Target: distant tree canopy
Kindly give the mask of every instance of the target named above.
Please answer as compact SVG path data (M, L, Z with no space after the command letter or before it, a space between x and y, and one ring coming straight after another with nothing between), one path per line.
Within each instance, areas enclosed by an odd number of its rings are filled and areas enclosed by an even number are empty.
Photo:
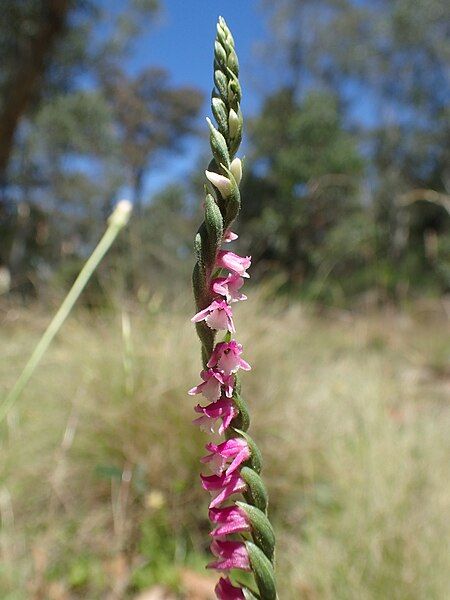
M250 171L244 182L243 192L245 199L242 214L244 235L260 268L275 266L286 272L291 283L302 283L317 271L316 253L327 246L335 228L351 217L358 206L357 193L362 174L363 162L358 152L355 139L341 128L336 100L329 94L312 92L301 102L296 99L292 89L284 89L267 98L259 117L252 122L251 129L252 154L249 159Z
M418 286L439 290L450 289L449 265L450 145L450 82L448 76L450 64L450 4L444 0L379 0L375 2L357 2L353 0L281 0L275 3L261 0L269 19L271 36L264 65L265 87L271 89L260 117L256 119L248 185L258 185L260 203L255 200L251 214L252 223L261 225L270 218L274 219L264 254L278 259L285 266L289 260L298 262L304 284L310 272L326 272L331 286L333 275L339 274L342 294L377 287L390 295ZM327 205L310 195L315 177L336 182L335 173L346 174L350 188L340 187L340 201L333 202L336 189L321 190ZM296 231L297 254L287 242L295 227L296 214L320 212L322 218ZM325 115L314 121L327 97L334 98L336 127L331 128ZM316 124L313 136L301 123L309 119ZM284 236L274 235L283 220L288 228ZM337 265L332 268L325 256L331 249ZM298 106L297 118L292 120L290 104ZM364 174L355 153L364 157ZM343 254L356 258L352 267ZM312 90L321 90L320 95L311 100ZM353 205L353 213L338 211ZM253 244L264 244L260 238L254 238ZM324 235L323 222L331 225ZM281 248L289 254L283 258L280 254ZM311 259L318 257L321 267Z
M284 290L332 303L367 294L378 300L395 299L411 293L441 293L450 289L450 96L450 4L445 0L277 0L260 0L269 24L264 56L254 66L263 65L264 92L257 115L246 116L246 138L249 143L244 172L241 243L254 257L254 276L273 274ZM167 158L183 149L186 141L195 132L202 95L194 87L172 85L169 73L153 64L133 73L127 68L139 36L146 35L160 4L154 0L127 0L114 9L95 0L25 0L5 3L0 24L0 49L3 61L0 76L0 265L11 271L13 289L37 289L42 281L61 273L74 273L93 243L121 187L130 190L137 214L120 249L120 267L130 290L146 289L148 276L172 281L174 272L186 275L191 265L190 248L198 199L203 193L202 164L183 187L173 184L150 199L146 191L145 180Z
M143 195L143 179L152 158L162 152L179 151L186 135L195 132L195 120L203 99L201 93L196 89L187 87L171 88L168 75L163 69L148 68L133 78L128 77L121 69L106 69L101 74L102 86L110 104L123 162L128 171L136 210L140 213L142 209Z
M183 147L184 138L195 131L195 120L202 102L202 96L197 89L173 86L166 70L151 67L130 77L122 66L132 54L134 41L150 23L159 4L153 0L129 0L121 5L120 12L114 13L90 0L28 0L19 3L8 3L0 23L0 45L4 67L0 76L0 232L0 262L10 268L15 288L29 287L38 272L42 275L63 259L67 262L83 255L94 239L120 188L125 185L131 187L137 207L142 206L144 176L162 153L180 151ZM39 235L31 215L38 211L46 224L46 235Z

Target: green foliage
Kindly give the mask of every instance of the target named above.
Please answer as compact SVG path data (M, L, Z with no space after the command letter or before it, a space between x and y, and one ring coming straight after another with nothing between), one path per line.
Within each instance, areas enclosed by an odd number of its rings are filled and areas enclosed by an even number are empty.
M116 64L106 61L100 71L100 77L105 94L111 106L118 143L121 149L120 160L127 169L133 192L133 200L138 212L142 211L144 176L147 170L162 153L170 151L175 152L182 149L185 136L194 132L194 125L202 100L202 94L193 87L174 87L170 85L168 73L164 69L152 68L145 69L135 77L129 76Z
M342 129L337 104L330 94L310 93L303 102L296 101L291 90L284 90L267 99L260 117L253 122L251 132L254 152L250 159L250 174L244 181L243 195L247 198L242 213L244 236L261 268L266 264L275 265L286 272L290 284L303 284L316 277L318 269L328 269L329 245L337 238L345 239L346 246L338 249L339 255L333 255L333 262L348 254L348 245L359 235L353 232L361 220L362 209L356 196L362 172L363 162L357 150L355 139ZM353 235L348 239L342 228L350 229ZM360 248L352 245L351 253L358 255Z
M420 294L437 295L449 290L448 245L450 222L448 207L449 122L448 35L449 3L444 0L356 2L340 0L262 1L268 20L265 60L256 62L254 72L263 78L261 107L250 130L243 193L243 246L252 251L255 276L275 274L283 290L295 290L314 300L342 303L362 296L384 301ZM184 283L192 250L186 231L193 227L192 200L185 173L182 206L167 211L161 197L174 193L172 185L155 198L148 198L146 181L168 156L180 152L195 129L201 95L189 86L176 87L163 69L148 65L140 72L130 74L126 67L142 36L147 34L159 4L151 0L129 0L112 9L96 2L76 0L51 4L65 10L55 16L43 0L6 1L0 24L1 73L0 78L0 268L9 268L13 290L37 294L85 257L121 189L130 189L141 215L133 225L130 245L123 244L117 261L129 289L144 289L150 273L172 288L173 267ZM234 103L241 93L234 80L230 87L223 68L238 69L234 51L226 58L217 50L212 108L221 136L229 140L229 154L234 154L242 138L242 113L227 108L229 90ZM38 66L33 61L38 36L43 36L42 57ZM218 137L217 158L228 163ZM195 206L203 190L203 180L195 191ZM8 170L1 168L2 154L7 154ZM8 127L13 120L14 135L8 143ZM227 217L234 218L238 201ZM17 102L23 92L26 102Z
M3 234L0 243L0 264L8 267L12 274L14 289L25 291L28 280L38 284L43 275L36 271L36 263L40 264L47 275L62 262L76 262L82 259L98 234L99 227L117 198L117 192L127 181L131 181L137 206L142 205L144 171L164 152L181 150L184 137L193 131L193 123L202 97L196 89L170 86L167 73L160 69L149 69L131 78L120 67L133 50L133 45L158 7L155 0L129 0L111 13L88 2L56 2L51 10L41 0L30 0L19 4L10 3L0 25L0 45L3 49L4 67L0 84L0 131L16 132L15 143L9 146L5 135L0 142L0 155L10 163L7 173L0 159L0 178L3 186L0 201L0 227ZM32 78L26 70L22 81L24 102L12 115L10 96L19 85L15 75L23 69L22 60L38 79L32 91ZM50 235L40 243L35 243L40 234L26 214L42 212ZM42 44L44 55L38 65L34 65L31 54L33 43Z
M49 156L61 158L68 153L73 153L85 156L104 156L109 152L114 153L116 141L113 134L113 125L111 109L102 93L98 91L77 91L71 94L56 96L43 105L36 116L33 135L40 140Z
M449 211L426 205L421 195L441 193L448 204L448 183L447 178L449 121L448 114L449 80L447 76L450 46L446 24L450 17L449 3L444 0L429 0L419 3L407 0L354 3L331 0L311 1L281 0L277 3L262 2L269 16L271 39L267 45L268 55L264 65L264 81L271 81L267 74L269 68L274 74L274 87L286 87L293 98L304 98L305 91L315 88L328 91L338 102L338 127L353 132L353 138L366 157L365 185L356 196L366 220L363 230L371 231L370 261L346 270L344 285L328 276L327 286L341 288L342 299L365 285L382 299L400 297L405 293L431 291L439 293L448 289L440 266L446 259L445 250L441 256L429 253L429 240L436 237L435 247L441 250L441 241L450 233ZM285 116L275 91L266 101L267 110L283 117L258 129L257 136L273 137L277 163L283 163L277 174L277 178L296 173L294 179L300 182L329 173L348 171L356 188L359 180L349 161L349 141L342 137L336 142L331 141L307 158L309 152L325 134L330 121L324 112L323 129L315 121L314 130L302 127L297 149L277 147L287 142L283 130ZM300 281L305 282L310 269L308 253L304 248ZM280 218L276 210L266 207L266 218L278 230ZM270 141L256 152L261 161L271 160ZM266 253L271 260L279 251L280 242L271 240ZM278 188L262 190L257 186L256 194L276 194L277 208L280 204ZM321 236L313 242L316 258L326 242ZM309 107L311 117L323 109L319 103ZM416 199L406 205L402 199L410 193ZM352 228L352 215L347 215L348 229ZM332 202L333 190L325 190ZM343 219L338 218L334 225L339 228ZM359 250L357 243L351 253L356 255ZM357 226L362 217L356 214ZM293 132L296 125L289 120ZM313 139L307 134L313 131Z

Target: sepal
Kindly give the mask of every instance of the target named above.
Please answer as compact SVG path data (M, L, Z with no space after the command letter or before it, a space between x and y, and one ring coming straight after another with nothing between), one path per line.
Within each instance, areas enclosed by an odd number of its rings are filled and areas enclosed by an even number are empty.
M205 171L205 175L209 183L215 187L211 189L216 188L220 193L221 199L225 200L231 192L232 186L231 182L229 178L214 171L209 171Z

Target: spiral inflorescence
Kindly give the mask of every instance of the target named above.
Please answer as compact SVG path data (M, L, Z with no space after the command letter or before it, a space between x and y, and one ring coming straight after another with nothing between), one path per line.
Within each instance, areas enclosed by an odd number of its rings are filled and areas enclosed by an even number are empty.
M208 119L210 142L213 157L206 172L206 192L204 204L204 219L195 238L196 263L193 274L193 287L198 312L193 318L202 347L203 369L201 373L202 382L191 390L189 394L201 394L210 402L205 406L198 404L195 410L201 415L195 420L202 428L223 436L223 442L206 444L208 453L201 461L212 468L212 475L201 475L203 488L210 491L213 497L209 508L209 516L213 525L211 549L217 559L207 566L228 573L216 585L216 594L219 599L228 600L248 599L273 600L277 598L273 565L275 540L273 530L267 515L268 497L261 475L261 453L248 432L250 421L248 407L240 392L238 370L249 370L250 366L242 357L242 346L234 338L233 305L247 298L241 290L252 260L223 249L223 245L237 238L230 228L239 213L241 201L239 187L242 175L241 159L235 157L242 138L241 88L239 82L239 65L232 36L223 18L219 18L214 53L214 86L211 103L216 126ZM239 583L239 570L252 572L255 585ZM219 331L226 332L222 341L215 340ZM240 494L244 501L237 500Z

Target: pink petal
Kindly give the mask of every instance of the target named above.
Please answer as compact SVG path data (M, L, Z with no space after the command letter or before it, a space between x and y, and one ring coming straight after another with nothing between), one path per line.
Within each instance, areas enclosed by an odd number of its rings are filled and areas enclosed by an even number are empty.
M207 324L211 329L218 330L223 330L225 331L229 329L229 320L227 315L224 310L214 310L207 316L205 320Z
M245 597L242 588L233 586L229 578L221 578L215 588L215 592L218 600L245 600Z
M228 380L224 380L223 375L219 372L212 369L201 371L201 377L204 381L187 392L189 395L193 395L201 393L203 395L210 401L215 401L219 399L222 392L221 387L225 382L226 386L225 391L227 391L229 386Z
M239 368L243 368L245 370L250 370L250 366L247 362L240 358L240 354L242 353L242 346L232 339L230 342L219 342L215 347L208 363L208 367L215 367L227 374L235 373Z
M226 397L221 397L221 398L205 407L198 405L195 407L195 411L204 415L193 422L196 423L203 429L207 427L207 420L209 419L211 423L209 426L210 431L214 431L216 420L221 419L222 423L217 433L222 434L229 426L231 422L236 416L238 412L232 400Z
M248 299L247 297L239 291L244 283L244 279L236 273L229 273L228 277L219 277L211 281L211 288L214 294L218 294L224 296L230 302L235 302Z
M218 525L211 533L212 537L221 537L236 533L240 533L250 530L250 526L245 512L236 506L235 505L223 508L214 508L209 511L209 517L212 522Z
M208 565L208 568L213 568L219 570L227 570L236 568L241 570L250 571L250 562L247 550L244 542L232 541L213 540L211 544L211 551L219 559Z
M233 494L245 491L246 487L244 480L240 477L238 473L234 472L228 476L224 474L220 476L216 475L207 476L201 475L202 485L205 490L212 492L218 492L217 496L213 498L208 508L214 508L218 506Z
M210 311L210 308L208 307L204 309L195 314L194 317L191 318L191 322L195 322L193 323L199 322L205 319L208 315Z
M242 257L232 252L226 251L219 251L217 258L217 266L228 269L236 273L242 277L250 277L246 271L251 265L251 257Z

